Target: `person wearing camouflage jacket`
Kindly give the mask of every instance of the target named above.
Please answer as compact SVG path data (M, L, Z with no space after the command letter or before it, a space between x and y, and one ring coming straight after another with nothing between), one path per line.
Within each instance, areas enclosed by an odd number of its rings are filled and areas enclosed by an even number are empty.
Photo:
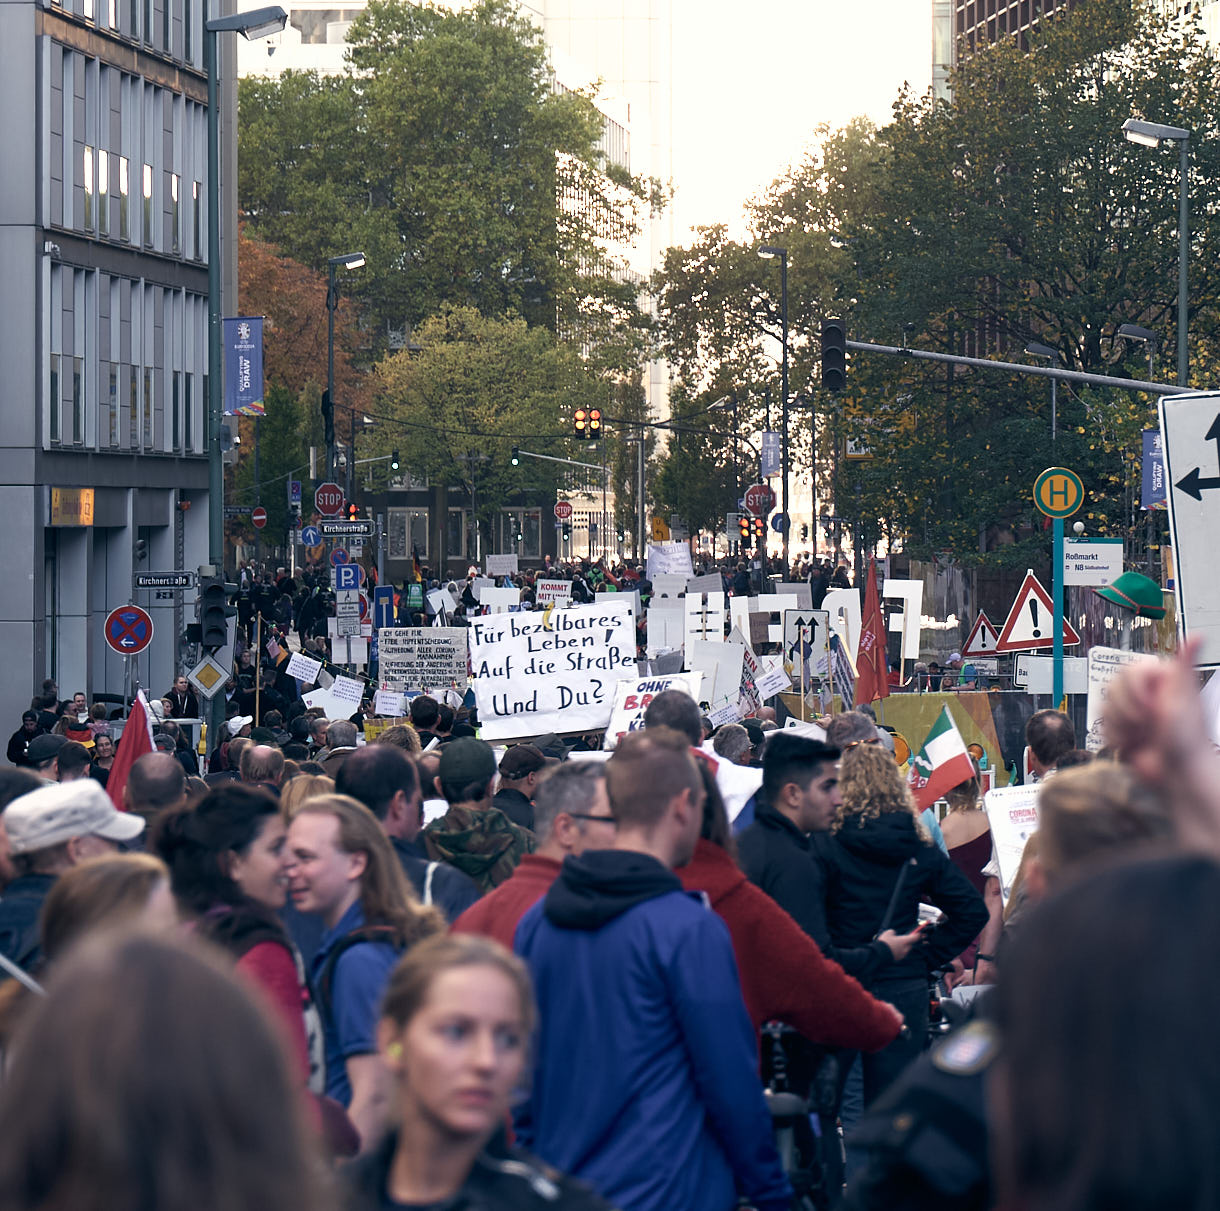
M423 829L422 838L429 858L448 863L471 878L485 892L506 881L524 854L535 852L536 840L532 832L515 824L502 812L491 805L497 771L493 750L484 742L469 736L451 741L442 748L438 776L442 793L449 804L447 813Z

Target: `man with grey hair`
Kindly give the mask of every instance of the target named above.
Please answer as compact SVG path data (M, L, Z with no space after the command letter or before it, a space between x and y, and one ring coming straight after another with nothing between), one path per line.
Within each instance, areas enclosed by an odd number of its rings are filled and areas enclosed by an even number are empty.
M565 857L610 846L615 836L614 821L606 792L604 767L601 763L569 761L545 771L535 790L534 819L538 846L535 852L523 856L508 879L466 910L451 926L452 932L476 933L494 938L511 949L519 920L549 889L559 872Z
M731 723L722 726L716 733L713 740L713 749L716 754L732 764L748 766L753 747L749 732L741 724Z
M329 724L326 733L328 752L325 758L321 758L321 763L327 775L334 778L350 754L356 751L358 731L357 726L348 720L335 720Z

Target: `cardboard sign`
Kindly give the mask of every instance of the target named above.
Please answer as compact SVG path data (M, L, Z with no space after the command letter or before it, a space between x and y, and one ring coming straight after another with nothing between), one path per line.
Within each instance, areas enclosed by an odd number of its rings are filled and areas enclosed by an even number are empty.
M374 709L377 716L387 718L400 718L405 716L405 698L401 692L388 690L377 690L374 697ZM366 723L366 739L368 739L367 728Z
M686 651L686 664L688 671L704 673L702 692L704 699L715 709L729 702L736 704L739 698L745 647L740 644L695 640Z
M624 734L644 728L644 715L648 706L659 693L669 690L682 690L698 702L702 676L697 673L678 673L667 676L654 676L630 678L618 682L615 689L609 724L604 737L603 748L609 750L615 747Z
M398 691L444 689L456 683L465 686L467 678L467 628L384 628L378 632L381 681L387 688Z
M1002 900L1006 903L1022 857L1026 841L1038 829L1038 785L993 789L984 798L984 808L989 820L995 854L999 867Z
M676 600L686 591L689 578L681 574L659 574L651 580L653 591L651 600L667 599Z
M1099 646L1095 646L1087 653L1087 730L1085 746L1089 751L1099 751L1104 745L1102 733L1102 718L1105 692L1108 685L1124 666L1139 660L1152 658L1138 653Z
M514 554L488 554L485 558L485 569L487 577L493 577L518 573L518 555Z
M724 593L724 580L717 572L705 575L693 577L686 582L685 591L688 595L698 595L706 593Z
M308 684L316 683L323 662L308 657L298 652L291 654L286 670L289 675Z
M658 574L674 574L689 578L694 574L689 547L683 542L649 543L646 559L646 577L653 581Z
M684 647L694 640L720 641L724 638L725 600L723 592L718 591L704 595L691 593L689 589L682 601L684 608Z
M540 608L550 604L558 606L566 606L570 604L572 596L572 581L556 579L536 579L535 584L535 601Z
M518 613L473 619L469 631L471 659L482 738L491 741L537 735L549 732L566 733L605 729L609 721L614 688L623 676L635 676L635 627L627 602L606 602L546 612Z
M480 605L487 609L488 613L493 615L506 613L510 610L515 610L520 603L521 594L519 588L509 586L507 587L484 589L480 597Z

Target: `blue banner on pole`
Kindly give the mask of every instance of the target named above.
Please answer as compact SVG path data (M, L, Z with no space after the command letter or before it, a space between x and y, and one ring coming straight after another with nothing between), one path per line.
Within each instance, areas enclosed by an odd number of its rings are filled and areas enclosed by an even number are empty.
M761 442L760 477L764 479L781 473L782 463L781 434L777 432L765 431L761 436Z
M1142 469L1141 506L1143 510L1167 508L1164 464L1161 432L1155 429L1142 431Z
M265 415L263 375L263 317L235 317L223 319L223 338L225 358L225 378L224 415L261 416Z

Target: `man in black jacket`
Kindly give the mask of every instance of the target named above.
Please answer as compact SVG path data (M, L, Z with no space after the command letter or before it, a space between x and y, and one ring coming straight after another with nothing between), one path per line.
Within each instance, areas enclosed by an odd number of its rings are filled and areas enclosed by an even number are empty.
M415 766L402 750L390 744L373 744L359 748L347 755L336 776L336 792L353 797L370 809L381 823L409 880L423 903L436 905L451 922L479 898L480 892L476 884L461 872L443 862L431 862L416 839L423 825L422 792Z
M534 744L516 744L508 748L499 764L500 783L491 805L504 813L515 823L533 832L534 826L533 796L540 773L546 768L547 762L542 752Z

